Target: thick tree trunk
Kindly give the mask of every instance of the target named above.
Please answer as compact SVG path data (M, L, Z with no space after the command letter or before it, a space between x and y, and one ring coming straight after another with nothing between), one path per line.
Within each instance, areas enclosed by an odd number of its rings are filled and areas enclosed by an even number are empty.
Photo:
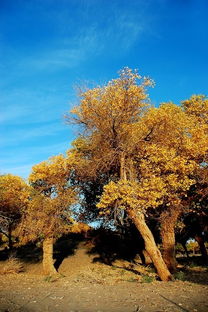
M181 210L180 206L176 207L172 207L162 213L161 216L160 220L161 224L161 230L162 248L162 252L163 258L167 266L171 273L175 272L177 267L177 264L175 250L175 226L178 218L181 212Z
M145 249L148 253L156 269L159 276L162 281L168 281L172 280L172 277L164 261L158 248L157 247L153 236L145 221L145 218L143 213L141 213L137 215L134 210L128 209L128 214L131 219L132 220L142 236L144 240L145 245Z
M175 272L177 267L177 264L175 250L175 235L174 226L172 226L171 223L169 227L162 227L161 231L162 245L163 250L162 252L163 258L167 266L171 273Z
M43 270L45 275L52 275L57 274L57 272L54 266L53 253L53 237L46 237L43 242Z

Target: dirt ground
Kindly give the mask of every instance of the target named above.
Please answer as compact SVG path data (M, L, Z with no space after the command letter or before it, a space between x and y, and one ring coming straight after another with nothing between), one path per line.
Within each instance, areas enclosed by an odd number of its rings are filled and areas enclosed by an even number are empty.
M87 254L87 249L83 246L79 246L73 255L66 257L62 262L58 270L60 274L58 277L51 278L47 278L42 275L41 263L26 263L24 266L24 272L17 274L1 274L0 293L0 312L7 312L76 312L139 312L208 312L208 272L207 268L195 267L185 269L181 265L181 269L176 277L183 279L168 283L162 282L156 280L154 271L151 267L145 268L139 264L133 264L126 261L116 260L112 267L99 262L99 258L94 255ZM0 271L4 266L6 261L0 261Z

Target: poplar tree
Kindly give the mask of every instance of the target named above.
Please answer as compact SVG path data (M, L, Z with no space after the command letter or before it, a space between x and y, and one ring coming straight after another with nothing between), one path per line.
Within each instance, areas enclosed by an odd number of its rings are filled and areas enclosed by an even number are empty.
M15 229L20 221L23 214L27 208L29 201L30 189L26 182L21 178L19 176L15 176L11 174L0 175L0 232L7 236L8 240L9 249L11 250L13 245L12 238Z
M153 262L161 279L166 281L171 279L171 275L157 247L152 234L145 221L145 212L148 206L157 206L164 195L165 189L163 181L157 177L152 177L150 183L144 178L140 176L140 171L139 167L144 156L144 146L148 140L151 132L142 121L149 105L148 96L146 92L147 87L154 85L153 81L145 77L141 77L137 72L125 67L120 73L119 78L111 81L105 86L83 91L80 95L80 105L76 107L71 111L72 115L68 119L82 126L83 130L82 138L83 159L86 161L84 167L87 175L100 175L108 173L108 184L105 185L100 201L97 205L102 214L107 214L112 211L118 213L125 209L128 216L134 223L144 239L145 247Z
M43 243L43 270L46 275L52 275L57 273L57 272L54 266L53 255L53 244L58 237L64 233L72 231L72 228L79 230L77 225L72 216L72 205L76 203L76 192L69 182L69 174L71 167L64 156L58 155L51 158L47 161L42 162L36 165L32 168L32 172L29 177L29 181L33 189L27 210L22 221L20 232L20 235L22 243L26 243L26 242L40 239Z

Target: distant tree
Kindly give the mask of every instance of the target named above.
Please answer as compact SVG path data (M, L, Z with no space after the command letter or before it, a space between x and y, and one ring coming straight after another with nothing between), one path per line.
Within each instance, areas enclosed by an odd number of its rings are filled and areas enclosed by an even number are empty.
M22 215L27 208L29 201L30 189L26 182L21 178L17 176L11 174L8 174L0 176L0 232L4 234L4 235L8 237L9 247L11 249L13 244L12 243L12 239L13 231L16 227L20 220Z
M186 215L184 215L183 220L184 226L182 234L186 235L186 243L190 238L194 239L197 243L202 256L202 258L205 264L208 264L208 256L206 248L205 243L208 239L208 213L206 214L201 211L197 213L196 209L194 213L194 211Z

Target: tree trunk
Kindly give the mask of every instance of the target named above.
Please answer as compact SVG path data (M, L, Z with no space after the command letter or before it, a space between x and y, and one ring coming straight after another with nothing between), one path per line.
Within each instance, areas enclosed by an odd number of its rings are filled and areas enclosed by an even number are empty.
M176 207L171 207L167 210L162 213L161 216L160 220L161 224L161 230L162 248L162 252L163 258L167 266L171 273L175 272L177 267L177 264L175 250L175 226L178 218L181 212L181 210L180 206Z
M45 275L52 275L57 274L57 272L54 266L53 255L53 237L46 237L43 242L43 270Z
M163 260L160 252L156 245L154 238L152 234L145 221L144 215L145 214L141 213L137 215L133 209L128 209L127 212L129 217L135 225L138 230L140 233L144 241L145 245L145 249L149 255L156 269L159 276L162 281L168 281L172 280L172 276ZM126 167L125 160L125 153L123 152L121 153L120 164L120 178L127 181Z
M199 246L201 254L202 254L202 259L204 260L205 264L208 264L208 256L206 248L203 237L201 235L197 235L196 234L195 239L197 242Z
M123 152L121 153L120 164L120 177L121 179L126 181L127 179L126 171L125 162L125 153Z
M191 258L189 256L189 252L186 246L186 242L184 243L181 242L181 244L185 252L188 259Z
M145 221L144 215L145 214L141 213L137 215L132 209L128 209L128 214L131 219L132 220L142 236L144 240L145 246L145 248L149 255L156 269L159 276L162 281L168 281L172 280L172 277L164 261L158 248L157 247L153 236Z
M9 223L8 228L8 244L10 252L11 252L13 248L12 235L12 225L13 224Z
M169 227L162 227L161 231L162 245L163 250L162 252L163 258L167 266L171 273L173 273L176 271L177 265L175 250L175 236L174 225L173 227L171 223Z
M142 251L142 256L140 256L142 261L142 264L147 265L151 264L152 262L152 261L149 255L145 249Z

